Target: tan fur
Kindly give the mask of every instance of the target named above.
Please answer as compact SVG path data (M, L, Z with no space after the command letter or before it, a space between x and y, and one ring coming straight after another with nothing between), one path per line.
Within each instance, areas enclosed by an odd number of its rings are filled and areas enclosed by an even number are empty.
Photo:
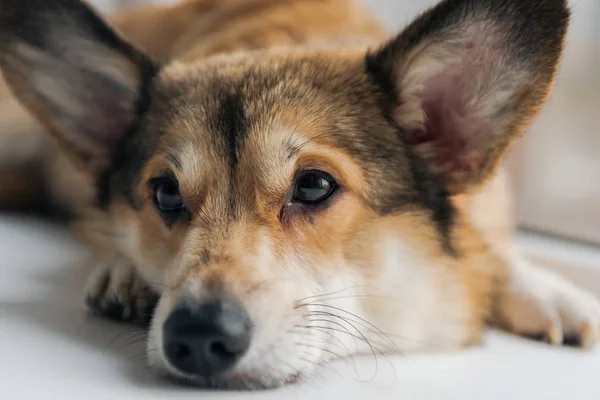
M493 90L507 79L533 81L515 97L525 95L535 85L536 95L501 126L493 127L496 134L478 178L459 176L449 184L456 215L448 233L456 257L440 244L440 233L432 221L431 210L418 206L381 216L370 206L380 196L370 186L372 178L383 176L384 171L370 171L331 137L335 131L354 131L358 125L350 118L334 118L338 115L351 115L354 103L335 103L331 96L319 95L305 78L317 70L324 78L312 83L358 103L373 115L382 113L377 99L358 99L353 87L372 87L365 73L365 49L378 46L387 33L358 3L350 0L188 0L176 5L137 7L108 18L119 33L156 60L169 63L158 75L164 100L153 107L168 110L169 118L129 200L116 196L104 210L89 206L94 196L92 179L76 170L63 155L50 146L42 130L0 83L0 142L12 144L0 151L2 159L16 152L15 159L0 165L2 175L17 164L28 177L30 160L37 160L51 174L44 184L23 187L20 175L0 181L0 204L4 206L39 187L79 214L74 231L96 251L100 269L88 291L94 299L109 295L118 298L140 297L145 302L149 286L162 295L153 320L150 344L162 343L162 325L181 299L196 302L216 297L232 298L242 304L258 327L256 342L228 380L256 382L260 386L273 386L289 382L314 365L277 351L277 343L287 352L294 341L281 335L288 322L295 328L310 325L309 320L332 303L365 317L384 334L377 339L382 351L456 348L479 342L487 322L515 331L546 330L545 321L525 328L514 307L524 298L515 296L514 284L520 282L521 259L512 239L514 227L507 176L497 166L510 141L520 134L544 101L556 66L549 65L550 74L528 72L518 66L505 76L501 65L487 73L492 89L474 81L474 93ZM251 83L245 113L253 121L237 154L235 179L228 175L230 161L210 134L212 116L221 105L204 91L204 84L218 78L225 82L245 82L251 72L260 77L275 77L282 82ZM428 42L409 55L398 73L405 89L402 106L393 111L399 125L410 130L424 129L425 115L418 98L424 79L441 69L443 60L453 60L456 49L496 45L504 38L497 36L489 43L456 43L429 53ZM307 213L289 206L290 184L300 170L321 169L333 176L341 188L329 206ZM152 180L167 173L175 175L191 219L168 227L153 205ZM139 77L131 61L86 44L93 68L133 88ZM473 106L482 119L507 101L516 88L504 85L504 91ZM158 348L151 356L158 366L180 377ZM373 131L390 129L376 119L359 121ZM74 99L49 86L46 94L62 102ZM396 191L409 193L415 182L396 183ZM333 358L323 352L308 350L323 363ZM293 87L296 102L278 101ZM368 352L368 345L354 341L356 354ZM352 344L347 334L333 337L345 346ZM124 282L109 282L114 274L128 275ZM289 358L292 367L277 365L277 358ZM29 81L14 82L17 91ZM431 149L416 148L425 156ZM272 355L259 352L274 347ZM464 30L486 28L476 24ZM67 107L77 111L79 103Z

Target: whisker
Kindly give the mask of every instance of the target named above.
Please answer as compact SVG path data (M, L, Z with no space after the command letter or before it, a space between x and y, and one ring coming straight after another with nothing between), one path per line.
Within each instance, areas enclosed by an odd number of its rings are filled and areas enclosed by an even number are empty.
M326 353L330 354L338 359L343 362L350 367L351 367L351 365L348 359L332 351L319 346L315 346L301 342L295 342L294 344L300 347L312 348Z
M121 345L120 350L124 350L126 348L135 345L133 344L146 343L147 341L146 335L145 333L141 333L136 335L127 342L122 346Z
M350 332L346 326L339 323L338 322L327 319L319 318L311 318L310 317L309 322L324 322L336 325L344 329L346 333L353 337L354 339L359 339L357 340L362 341L360 336L357 336ZM356 330L356 327L354 326L348 321L341 317L333 315L334 316L351 326ZM379 345L386 345L386 343L376 343L371 340L370 342ZM321 315L324 316L328 316L325 314ZM356 340L355 341L355 347L356 345Z
M357 366L356 368L355 358L353 354L343 342L333 334L330 332L324 331L320 331L323 333L327 335L338 342L340 346L344 348L348 354L351 360L353 367L355 370L358 375ZM336 343L332 343L330 344L334 344Z
M315 367L319 367L328 369L328 370L336 375L341 379L343 380L342 376L329 364L325 362L319 361L312 361L307 359L303 357L300 357L299 359L308 363L314 366ZM321 373L320 376L324 381L325 379L325 375L324 377ZM308 355L312 356L312 354L308 353L305 354Z
M394 366L390 359L386 356L384 352L372 345L372 344L356 327L351 324L346 322L356 330L360 337L353 334L348 331L348 329L342 330L330 327L316 326L307 325L306 328L310 328L320 330L329 330L341 333L348 334L358 340L368 345L374 358L375 364L375 371L373 376L368 380L357 380L360 382L369 382L374 380L377 375L379 368L379 366L377 354L383 356L391 367L394 373L394 384L395 384L397 377L396 371ZM315 320L315 321L332 323L335 321L321 320Z
M287 367L290 371L292 373L298 370L294 367L289 363L285 360L283 360L279 357L278 353L274 351L273 353L276 363L278 363L282 364ZM276 371L279 374L281 374L281 371L277 370ZM271 369L275 371L275 369L276 368L271 368Z
M359 332L359 336L353 334L346 328L342 325L337 323L336 324L344 328L346 330L340 330L335 328L323 326L312 326L310 325L306 328L312 329L323 330L321 329L327 330L336 331L334 332L344 333L349 335L355 339L367 344L370 348L376 364L376 368L374 376L368 381L373 381L378 372L378 362L375 350L373 346L366 337ZM333 323L333 321L321 320L318 322L328 322Z
M309 330L308 334L304 333L303 332L303 336L307 336L310 341L314 343L318 343L335 346L342 349L346 351L348 355L348 358L342 357L346 360L351 360L353 364L354 368L356 368L355 360L353 355L345 344L338 338L334 335L329 332L324 332L320 331L320 333L326 334L330 338L337 341L337 343L332 342L324 338L316 337L313 336L311 331Z
M312 315L331 316L331 317L340 319L347 323L351 322L357 324L367 330L367 331L376 335L385 343L386 347L390 349L399 354L403 354L402 353L398 346L386 335L381 330L373 328L365 323L361 321L357 321L347 317L343 317L336 314L323 311L317 311L312 311L308 314Z
M346 320L342 317L339 318L341 319L349 325L363 338L365 343L369 346L373 355L375 363L375 369L374 374L370 381L373 381L377 375L379 371L379 363L374 346L371 343L367 338L358 328L348 321Z
M132 358L131 361L135 363L144 362L145 362L148 360L148 356L145 352L144 354Z
M376 295L362 294L358 294L356 295L352 295L336 297L330 297L323 299L319 299L319 301L324 302L324 301L341 300L345 299L362 298L376 298L390 300L397 300L397 299L391 296ZM308 303L297 306L299 309L300 307L312 305L312 303Z
M335 321L333 321L326 319L309 319L310 322L323 322L331 324L336 325L345 330L349 335L355 337L353 338L357 339L345 326ZM354 345L355 343L355 347L357 347L357 344L355 339ZM307 325L306 328L310 328L310 325ZM296 327L304 327L302 326L296 325L298 326Z
M135 336L141 333L146 333L149 331L148 330L141 328L135 327L137 328L128 329L118 334L110 340L109 340L107 344L105 345L104 350L107 351L108 349L113 343L127 335L131 335Z
M341 331L337 329L331 329L331 331L336 332L345 333L346 335L350 336L354 339L355 343L357 340L362 343L365 343L359 335L356 335L352 333L348 333L348 332L347 328L345 331ZM387 348L387 344L369 338L369 343L380 348L380 347ZM314 319L313 321L321 322L325 320L319 319Z
M345 291L346 291L359 288L373 288L372 286L368 285L356 285L347 288L328 293L319 295L314 295L308 296L297 301L297 305L294 309L298 308L302 306L305 306L307 304L301 304L308 300L323 297L329 296L341 293Z
M345 310L339 307L323 304L312 304L312 306L321 307L332 309L336 310L349 315L359 320L360 321L352 321L361 325L366 328L370 328L381 337L385 339L398 353L402 354L401 350L398 347L389 336L382 331L377 326L355 314ZM324 311L312 311L315 312L326 312ZM332 316L336 316L335 314L331 314ZM364 326L363 323L367 325L368 326Z

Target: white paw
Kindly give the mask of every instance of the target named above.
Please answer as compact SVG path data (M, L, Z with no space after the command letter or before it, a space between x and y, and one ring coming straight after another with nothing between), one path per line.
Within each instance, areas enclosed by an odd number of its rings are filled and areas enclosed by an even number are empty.
M158 297L153 290L149 288L137 274L131 264L120 258L112 258L99 263L89 278L86 287L86 303L92 312L107 318L125 321L137 322L145 324L150 322Z
M527 336L543 338L552 344L576 344L582 347L592 347L600 338L600 302L597 298L558 275L552 272L524 263L514 270L508 292L504 295L500 306L501 318L508 329L516 333Z

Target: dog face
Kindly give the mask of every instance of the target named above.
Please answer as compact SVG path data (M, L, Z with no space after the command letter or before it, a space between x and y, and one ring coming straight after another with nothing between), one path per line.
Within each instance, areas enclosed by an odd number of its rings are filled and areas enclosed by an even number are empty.
M376 51L332 50L272 50L219 56L189 64L171 63L161 68L119 38L79 1L10 0L0 16L0 63L14 92L97 183L97 203L83 219L87 235L101 251L116 251L136 264L140 274L162 294L152 324L148 353L155 364L175 376L221 386L277 386L310 372L319 364L348 353L416 347L415 342L392 340L383 332L438 345L460 345L476 339L490 300L493 283L468 269L479 254L466 244L475 234L452 198L474 191L490 177L508 146L538 110L550 89L569 15L563 0L511 1L446 0L422 16L399 35ZM195 362L189 361L189 341L204 340L209 330L209 349Z

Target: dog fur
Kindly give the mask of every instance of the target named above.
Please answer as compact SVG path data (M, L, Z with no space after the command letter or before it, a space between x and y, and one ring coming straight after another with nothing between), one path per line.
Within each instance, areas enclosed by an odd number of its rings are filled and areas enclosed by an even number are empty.
M6 82L0 84L0 203L5 208L63 208L74 214L74 231L95 251L97 264L86 289L88 305L99 314L128 321L152 318L148 349L151 364L170 375L204 385L245 388L273 387L290 383L341 355L377 352L454 349L479 342L486 324L558 344L573 337L586 348L600 337L600 305L594 297L556 275L530 264L515 247L509 185L501 164L507 148L526 129L550 93L570 16L564 0L445 0L422 15L397 36L388 34L364 7L350 0L189 0L175 5L134 7L103 20L79 0L0 0L0 65ZM168 363L162 348L162 325L182 299L191 305L213 298L231 298L243 305L253 321L254 333L249 351L230 372L209 380L184 374ZM325 170L340 186L328 203L312 210L290 203L290 191L298 172L311 169ZM173 218L156 210L152 182L164 176L175 181L185 203L185 213Z

